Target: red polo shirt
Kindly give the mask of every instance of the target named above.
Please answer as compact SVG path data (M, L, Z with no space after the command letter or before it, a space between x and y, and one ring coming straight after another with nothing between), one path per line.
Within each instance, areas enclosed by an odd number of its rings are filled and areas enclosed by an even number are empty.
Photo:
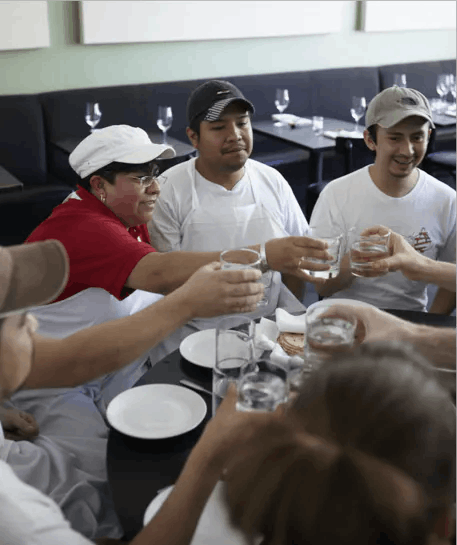
M34 242L52 239L56 239L62 242L69 256L70 268L69 280L63 292L55 301L60 301L91 287L103 288L117 298L122 300L130 293L124 288L125 282L140 259L149 253L155 251L150 244L150 239L146 224L127 229L117 216L91 193L80 187L76 193L79 198L71 198L56 207L50 216L37 227L25 242Z

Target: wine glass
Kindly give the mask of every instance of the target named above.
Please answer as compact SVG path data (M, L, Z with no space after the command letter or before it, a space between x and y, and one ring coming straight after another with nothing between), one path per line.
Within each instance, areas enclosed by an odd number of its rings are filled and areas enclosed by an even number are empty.
M449 74L449 90L453 98L453 105L455 108L456 98L456 78L455 74Z
M395 75L394 73L394 80L393 85L396 86L405 88L407 87L406 74L400 74L396 73Z
M362 118L366 110L366 101L365 97L352 97L352 107L350 111L352 116L355 121L355 132L359 132L358 125L359 120Z
M289 104L289 94L287 89L276 89L276 94L275 105L281 115L285 110L286 110ZM281 126L284 124L280 121L275 124L275 126Z
M444 106L446 102L446 97L450 90L449 74L440 74L437 79L436 88L436 90L440 98L443 105Z
M96 126L99 122L101 118L102 114L98 103L87 102L86 105L85 116L85 120L87 124L91 127L91 132L93 132Z
M167 131L171 128L173 119L172 108L169 106L159 106L158 110L157 125L159 129L163 132L163 136L162 141L165 144L167 141L166 135Z

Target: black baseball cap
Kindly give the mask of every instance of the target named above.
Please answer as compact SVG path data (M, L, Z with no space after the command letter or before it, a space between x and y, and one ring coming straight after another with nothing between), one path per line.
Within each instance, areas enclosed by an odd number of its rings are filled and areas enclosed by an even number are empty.
M227 81L219 80L212 80L202 84L193 91L190 96L187 103L187 118L189 126L199 115L206 113L203 121L215 121L219 120L225 108L234 101L238 101L244 104L251 113L255 111L252 103L246 99L240 90L235 86Z

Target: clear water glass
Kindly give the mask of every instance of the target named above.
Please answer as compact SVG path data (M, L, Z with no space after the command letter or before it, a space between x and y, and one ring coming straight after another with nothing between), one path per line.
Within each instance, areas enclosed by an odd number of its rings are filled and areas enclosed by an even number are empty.
M100 108L99 103L87 102L85 110L85 120L87 124L91 127L91 131L92 133L99 122L100 122L102 115Z
M255 361L254 365L250 364L246 365L242 368L238 382L238 395L236 409L240 411L273 412L279 404L286 402L288 398L289 388L286 368L278 364L273 363L270 359L265 358Z
M355 338L356 322L355 318L343 318L336 316L325 316L332 305L331 300L326 304L322 304L308 310L306 314L306 330L305 359L310 365L313 360L317 363L328 357L333 353L337 351L346 351L352 348Z
M215 365L213 369L213 380L212 413L215 414L226 393L230 383L237 384L240 377L241 369L247 366L251 365L250 370L255 369L254 356L255 322L251 319L245 316L232 316L221 317L217 320L216 327L216 336Z
M406 88L407 86L406 74L402 74L396 73L394 76L393 86L402 87L402 88Z
M324 130L324 118L321 116L313 116L312 121L312 129L316 135L317 136L319 136L323 134Z
M366 101L365 97L352 97L352 107L350 111L351 115L355 121L355 132L359 132L358 122L362 118L365 113L366 109Z
M236 270L254 268L252 269L262 270L261 265L261 258L259 252L246 248L244 248L222 251L220 255L221 270ZM272 277L270 272L267 272L261 275L260 281L264 286L264 295L257 305L259 307L266 306L268 303L269 293Z
M343 238L343 234L337 234L331 229L321 226L318 226L309 228L308 236L325 241L328 245L327 252L332 256L332 260L323 260L315 258L307 258L308 261L324 265L330 265L330 269L322 271L314 271L302 268L305 272L314 277L328 279L335 278L339 273L342 254Z
M372 264L375 260L383 259L389 256L389 250L390 232L385 235L380 235L360 236L356 241L351 244L350 251L350 268L353 275L357 277L368 277L381 276L382 273L371 274ZM386 272L382 274L388 274Z
M171 128L173 120L172 108L169 106L159 106L158 110L157 123L158 128L162 131L163 135L162 140L163 144L167 142L166 133Z

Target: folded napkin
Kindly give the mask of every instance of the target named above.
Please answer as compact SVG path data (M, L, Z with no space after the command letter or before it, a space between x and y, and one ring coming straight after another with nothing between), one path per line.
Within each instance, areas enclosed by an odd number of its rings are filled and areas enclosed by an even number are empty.
M445 115L453 117L456 117L456 109L454 108L448 108L444 113Z
M354 131L349 131L342 129L339 130L331 131L330 130L324 131L323 135L329 138L336 139L337 137L356 138L363 138L363 133L358 132Z
M306 118L302 118L292 114L286 114L273 114L271 118L275 121L278 121L283 123L295 126L300 126L311 125L312 121Z

